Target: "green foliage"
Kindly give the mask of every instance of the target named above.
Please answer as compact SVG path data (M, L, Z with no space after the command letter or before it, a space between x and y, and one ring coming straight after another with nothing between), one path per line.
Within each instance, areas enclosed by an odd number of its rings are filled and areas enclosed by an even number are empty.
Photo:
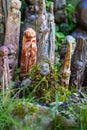
M26 114L26 112L24 108L24 104L22 101L18 102L15 104L15 109L14 111L14 107L12 112L15 116L19 116L19 118L24 118L24 117Z
M66 8L68 20L69 29L68 32L69 33L76 27L76 23L75 25L73 18L74 20L73 14L75 10L75 6L71 4L67 4Z
M84 101L80 106L80 119L78 119L82 122L81 123L82 130L86 130L87 128L87 97L85 95L85 100Z
M69 119L69 116L75 117L73 118L76 120L78 128L76 129L82 130L86 130L87 128L87 94L86 96L83 92L84 97L85 98L81 99L75 103L74 104L72 103L73 99L73 97L71 102L69 101L67 109L65 110L65 114L67 113L68 113L67 117L68 116ZM64 115L64 117L65 116L67 115Z
M62 102L66 101L69 96L71 93L68 89L64 88L64 86L60 86L58 90L58 93L59 101Z
M21 119L23 121L22 119L26 116L24 115L30 114L31 116L33 112L34 113L36 111L36 107L33 105L34 106L29 105L29 100L20 99L16 99L13 97L7 98L7 96L3 98L2 98L3 96L1 92L0 95L0 130L12 130L14 127L14 130L19 130L17 129L24 130L30 130L28 129L32 130L31 129L22 124L20 121L17 121ZM14 118L17 117L19 118ZM27 106L27 110L26 108Z
M73 23L73 13L75 10L75 6L71 4L67 4L66 7L67 14L68 20L69 23Z
M60 32L56 32L56 43L58 47L58 53L60 54L62 43L65 37L64 33Z
M23 14L23 10L26 6L26 4L25 0L21 0L22 4L21 7L21 11Z
M2 95L1 93L0 95L0 130L4 130L8 129L9 130L10 124L11 126L14 122L14 124L18 124L12 117L10 114L10 111L13 106L14 106L13 99L4 98L3 100Z
M9 98L8 99L6 95L6 97L2 98L2 92L0 95L0 130L11 130L12 126L14 126L15 130L18 129L28 130L26 129L34 130L27 127L30 125L25 124L25 126L20 122L27 116L25 115L29 116L29 122L27 123L32 123L32 120L31 120L33 117L38 120L37 122L35 123L35 127L34 129L36 130L37 125L36 123L38 122L42 121L44 117L42 116L48 116L46 115L50 113L47 113L43 115L38 118L35 113L36 111L36 107L33 105L29 105L29 100L25 99L16 99L13 97ZM77 122L80 125L78 129L82 130L86 130L87 128L87 98L85 94L84 98L85 97L82 101L83 102L79 102L73 106L71 101L71 104L68 104L68 108L66 111L69 115L70 111L72 116L73 114L75 118L76 116ZM54 114L54 118L55 116L53 123L54 129L51 130L60 130L64 129L62 126L64 121L62 117L67 116L63 115L63 116L58 118L57 116L56 116L59 111L59 102L61 101L65 101L67 97L72 93L67 90L63 88L65 87L58 86L55 92L54 96L55 100L50 100L53 101L55 101L55 106L51 108L50 108ZM43 77L42 81L40 81L40 82L37 88L41 86L39 86L42 82L43 81L43 83L46 77ZM34 91L36 91L38 90L34 88ZM45 91L47 94L48 89L47 91ZM65 112L65 108L61 108L64 109ZM37 115L39 114L41 113L37 113ZM43 100L46 101L46 100L47 99ZM46 97L47 98L50 96ZM38 127L39 129L39 124ZM73 129L68 129L71 130ZM53 99L53 97L51 98ZM74 128L73 130L75 130Z
M25 1L26 0L21 0L22 5L21 3L21 10L20 8L21 14L21 22L20 23L22 28L24 19L25 13L25 8L27 5Z
M57 80L59 84L60 82L60 72L62 64L61 60L59 63L59 61L54 63L54 68L56 72L57 76Z
M73 18L74 20L73 15L73 14L75 10L75 6L69 3L66 5L66 9L67 17L68 21L65 23L61 23L60 28L61 31L66 35L67 35L76 27L76 23L75 25Z
M51 0L46 0L46 9L48 12L49 9L49 5L50 7Z
M14 116L18 116L20 118L24 118L26 116L24 115L30 114L31 116L34 112L35 114L36 108L34 105L29 105L26 101L28 100L22 101L24 100L17 102L15 105L15 110L14 107L11 111L11 112ZM27 106L27 109L25 109L25 106Z
M12 129L17 130L38 130L36 129L41 130L42 128L42 130L46 129L45 127L46 123L50 123L49 122L52 117L52 112L51 114L50 110L44 110L44 108L41 110L35 106L36 105L30 103L26 100L20 99L13 99L15 98L5 99L7 98L2 99L2 95L0 93L0 130L14 130Z

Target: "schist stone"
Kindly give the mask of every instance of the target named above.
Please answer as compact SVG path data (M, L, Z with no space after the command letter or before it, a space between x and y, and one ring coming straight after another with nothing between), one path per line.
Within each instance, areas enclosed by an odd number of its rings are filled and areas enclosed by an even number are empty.
M18 59L19 46L19 42L20 28L20 11L19 10L21 6L21 4L20 0L12 0L10 3L10 8L8 14L7 22L6 26L5 41L5 45L9 44L9 43L13 45L15 47L16 51L16 60L17 58L16 63L19 61L17 61Z

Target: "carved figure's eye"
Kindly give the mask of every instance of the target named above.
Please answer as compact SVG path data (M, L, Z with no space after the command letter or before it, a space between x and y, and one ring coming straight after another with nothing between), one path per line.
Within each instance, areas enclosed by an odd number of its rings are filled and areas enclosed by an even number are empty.
M9 69L12 69L12 64L9 64Z

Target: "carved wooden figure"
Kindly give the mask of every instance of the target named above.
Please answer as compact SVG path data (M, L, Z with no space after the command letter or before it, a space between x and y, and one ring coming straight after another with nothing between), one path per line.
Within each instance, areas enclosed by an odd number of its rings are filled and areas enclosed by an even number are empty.
M21 37L20 38L20 42L22 42L24 31L28 28L32 28L36 31L37 26L38 12L37 3L36 5L37 0L31 0L33 1L29 0L25 0L25 1L27 4L25 8L23 13L24 13L22 17L24 17L23 21L24 19L24 23L21 29L21 34L20 32Z
M62 44L60 56L60 60L63 61L64 61L65 55L67 52L67 46L68 48L67 40L71 41L69 42L72 43L72 53L73 55L76 45L76 39L71 35L67 35L69 36L66 36Z
M24 33L22 46L22 50L21 63L21 75L20 73L21 77L26 77L27 76L29 71L32 67L32 66L36 64L37 52L36 37L36 32L31 28L29 28L25 30Z
M20 0L11 0L10 4L10 8L8 14L7 22L6 26L5 41L5 45L9 44L10 42L13 46L14 44L14 46L16 50L16 56L18 59L19 46L19 42L20 28L20 11L19 10L21 6L21 4Z
M87 36L87 0L82 0L80 1L79 1L76 7L76 9L74 13L74 20L76 23L77 27L71 34L77 41L78 45L77 43L78 47L76 48L78 53L74 55L73 57L71 71L72 71L71 76L71 84L75 86L76 86L76 88L80 89L82 84L83 83L87 80L85 78L84 80L82 79L86 76L82 73L84 73L84 67L86 72L87 58L86 60L87 54L87 47L86 49L87 43L86 44ZM75 55L75 60L76 58L77 57L81 57L76 59L78 60L76 60L74 62L74 57ZM72 76L72 75L74 75L73 79ZM87 84L84 85L87 86ZM85 44L85 49L84 47ZM76 67L76 72L75 70ZM79 40L78 38L79 36ZM79 50L80 48L80 52ZM86 65L85 63L86 61ZM74 80L75 78L75 82ZM83 43L80 43L81 42ZM79 74L80 73L82 74Z
M16 51L13 45L11 44L7 44L9 45L4 45L0 47L0 83L2 87L3 91L4 93L4 91L9 89L11 82L13 79L15 70L16 62L15 64L16 55L15 57Z
M6 94L6 93L10 88L12 79L13 79L15 68L15 58L16 60L14 46L11 44L6 45L8 46L5 45L1 46L0 49L0 82L1 88L0 88L3 93L3 98Z
M87 61L87 39L83 38L85 37L80 36L79 38L78 36L77 43L74 54L72 58L71 74L71 77L70 84L77 87L77 89L80 89L82 84L83 76L85 68Z
M67 49L65 55L65 56L62 67L60 73L61 80L60 81L61 85L65 87L66 88L68 88L69 84L70 77L71 71L71 60L73 52L73 41L75 45L75 39L71 36L66 36L65 41L67 45Z
M8 62L8 58L9 50L6 46L2 46L1 48L0 46L0 84L2 88L1 87L1 91L3 91L3 97L5 93L5 90L6 92L9 88L9 86L11 82L10 73Z
M72 57L71 69L70 84L70 85L74 86L78 89L81 89L82 84L84 84L84 82L86 83L84 78L85 77L84 75L84 71L86 71L87 59L87 0L82 0L79 2L78 3L76 7L75 14L74 12L75 19L74 19L77 25L77 27L71 34L76 40L76 45L74 53ZM61 56L61 58L65 59L64 58L64 56L67 51L67 47L66 44L63 44ZM86 86L87 84L85 84Z
M22 27L21 26L20 39L20 48L19 57L20 59L22 47L22 43L24 32L27 28L31 28L35 30L36 31L37 30L37 26L38 12L37 3L36 5L37 0L25 0L26 4L26 6L23 11L22 15L24 23Z

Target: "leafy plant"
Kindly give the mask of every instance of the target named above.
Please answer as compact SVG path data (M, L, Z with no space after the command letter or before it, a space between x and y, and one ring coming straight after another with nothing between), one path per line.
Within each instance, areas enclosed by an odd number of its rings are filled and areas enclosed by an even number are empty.
M46 0L46 8L47 12L49 9L50 3L53 1L51 0Z
M61 49L62 43L65 37L64 33L60 32L56 32L56 43L58 47L58 52L59 54Z
M73 23L73 13L75 10L75 6L69 3L66 5L67 16L68 20L69 23Z
M82 130L86 130L87 128L87 97L85 95L85 100L84 101L80 106L80 118Z

